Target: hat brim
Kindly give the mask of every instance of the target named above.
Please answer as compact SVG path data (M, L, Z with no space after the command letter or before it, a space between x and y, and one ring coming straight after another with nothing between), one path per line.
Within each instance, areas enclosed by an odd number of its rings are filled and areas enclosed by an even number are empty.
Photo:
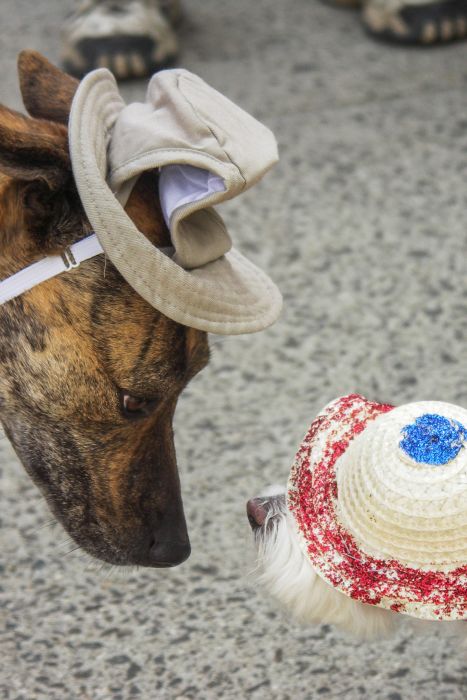
M104 68L87 75L79 86L73 102L69 125L69 142L74 176L81 200L91 224L109 258L129 284L151 305L173 320L185 325L213 333L231 335L254 332L266 328L277 320L282 306L282 298L278 289L269 277L234 249L217 260L195 269L186 270L152 244L130 219L107 184L107 148L110 133L117 117L124 105L113 76Z
M338 486L337 477L340 459L353 439L364 430L368 423L392 409L390 405L371 402L358 395L351 395L336 400L327 406L312 424L297 454L291 470L287 492L288 508L295 518L302 546L316 572L332 586L349 597L365 603L422 619L443 620L467 619L467 565L448 571L433 570L428 567L416 568L406 566L395 560L373 557L362 551L352 535L340 523L337 513Z

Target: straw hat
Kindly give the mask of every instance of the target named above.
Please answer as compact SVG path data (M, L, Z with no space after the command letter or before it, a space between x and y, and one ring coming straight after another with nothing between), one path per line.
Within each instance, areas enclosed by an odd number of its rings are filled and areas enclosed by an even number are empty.
M179 323L215 333L234 334L258 331L273 323L279 315L282 302L278 288L263 272L232 247L232 241L221 218L212 207L243 192L256 183L278 159L275 137L266 127L192 73L179 69L158 72L150 81L145 102L125 105L111 73L104 68L87 75L81 82L73 100L69 125L70 152L75 179L83 206L105 252L129 284L153 306ZM135 226L123 209L137 178L143 171L160 168L159 193L174 248L172 256L155 247Z
M319 575L344 594L362 602L425 619L467 619L467 437L467 409L441 402L417 402L397 407L371 402L356 394L333 400L316 418L299 449L291 471L288 489L288 506L296 521L304 550Z

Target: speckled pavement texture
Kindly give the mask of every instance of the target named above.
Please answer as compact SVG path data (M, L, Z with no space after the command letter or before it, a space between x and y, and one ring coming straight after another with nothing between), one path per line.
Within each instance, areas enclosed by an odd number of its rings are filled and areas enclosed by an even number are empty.
M0 441L2 616L0 695L4 700L204 700L354 698L377 700L460 700L467 697L467 652L454 640L402 631L393 640L359 644L328 627L304 628L291 621L250 582L253 556L243 504L264 484L285 481L296 448L316 411L329 400L350 390L393 403L431 398L467 404L466 363L467 302L465 249L467 234L467 43L426 51L392 49L365 38L356 13L337 10L313 0L186 0L187 19L180 33L184 49L179 63L196 72L272 127L280 141L281 163L260 186L222 209L238 246L272 274L284 293L285 307L281 320L269 331L247 337L212 339L213 361L182 396L176 418L176 444L194 553L187 563L172 571L136 570L118 576L93 569L73 547L59 525L46 526L50 513L4 439ZM33 47L57 60L59 27L71 0L2 0L0 101L19 108L14 56L20 48ZM127 98L143 97L143 83L125 88Z

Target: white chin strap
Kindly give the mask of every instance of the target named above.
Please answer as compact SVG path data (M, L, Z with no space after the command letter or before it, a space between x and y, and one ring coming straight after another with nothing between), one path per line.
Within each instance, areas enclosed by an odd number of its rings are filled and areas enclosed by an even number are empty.
M49 256L23 269L0 283L0 305L5 303L19 296L37 285L62 273L76 268L84 261L103 253L104 251L96 235L92 234L65 249L61 255Z
M0 283L0 306L28 291L39 284L67 271L77 268L84 261L105 252L96 235L93 234L66 248L61 255L49 256L23 269ZM170 228L170 217L175 209L188 203L200 201L215 192L223 190L225 186L222 179L206 170L184 165L171 165L160 169L159 196L163 213L168 227ZM174 253L174 248L160 248L161 251L170 256Z

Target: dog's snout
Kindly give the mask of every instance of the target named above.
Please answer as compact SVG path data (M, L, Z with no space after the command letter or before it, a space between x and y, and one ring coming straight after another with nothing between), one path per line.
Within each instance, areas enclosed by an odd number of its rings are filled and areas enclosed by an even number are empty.
M191 555L191 546L181 501L164 512L156 511L150 514L152 522L147 522L143 528L129 533L129 543L133 543L129 548L132 563L157 568L174 567L184 562Z
M249 522L253 530L260 528L264 523L266 519L267 515L267 507L266 503L264 499L256 498L248 500L246 509Z
M190 556L191 550L191 545L187 538L182 540L155 540L150 547L150 557L152 561L152 565L156 567L168 567L175 566L184 562Z
M159 520L156 527L153 531L153 539L150 545L149 554L151 561L151 565L155 567L170 567L178 565L182 563L190 556L191 548L184 515L181 505L177 508L173 508L164 514L159 516Z

